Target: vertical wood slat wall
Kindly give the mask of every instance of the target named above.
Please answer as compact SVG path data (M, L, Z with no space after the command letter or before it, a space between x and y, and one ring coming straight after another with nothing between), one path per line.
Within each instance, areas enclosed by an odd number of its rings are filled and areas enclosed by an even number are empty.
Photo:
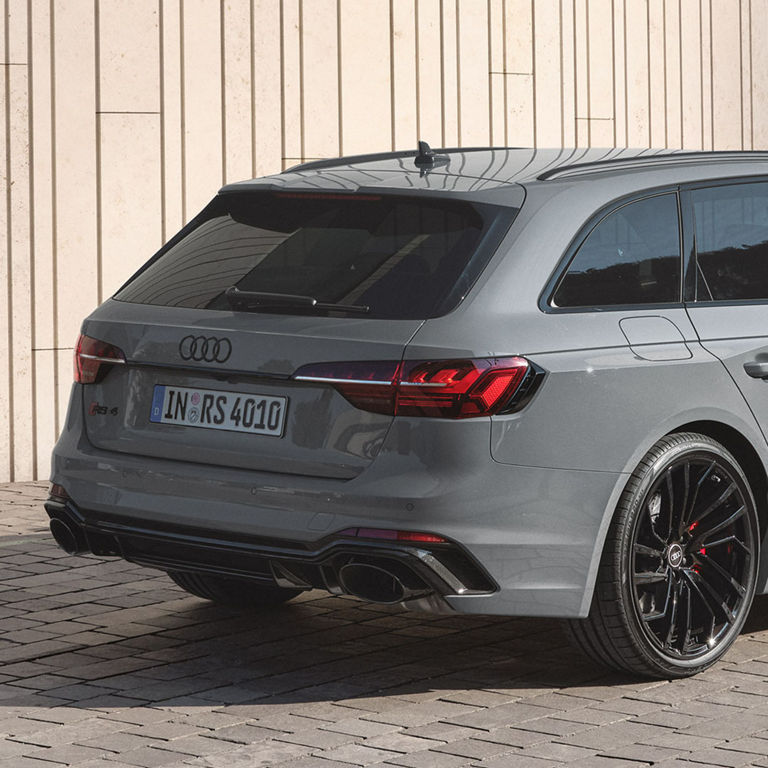
M0 56L2 107L0 158L6 196L0 215L0 482L47 477L51 447L63 424L70 387L72 347L82 319L210 198L221 183L277 171L304 159L413 147L418 136L438 145L638 146L735 149L768 147L768 0L0 0L4 12Z

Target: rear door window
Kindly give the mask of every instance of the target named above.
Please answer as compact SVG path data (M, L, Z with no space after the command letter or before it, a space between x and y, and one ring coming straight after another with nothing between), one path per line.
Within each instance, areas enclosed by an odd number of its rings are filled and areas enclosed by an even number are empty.
M183 234L117 293L115 299L138 303L232 311L247 306L233 303L232 287L241 292L284 297L264 311L299 313L347 312L375 318L424 319L444 314L454 308L476 280L510 223L517 209L429 198L344 194L246 192L219 195ZM320 307L301 302L304 298L316 301Z
M681 301L681 260L679 218L676 193L669 193L646 198L626 204L604 217L594 228L583 242L569 265L554 294L553 303L556 307L588 307L676 303Z
M697 301L768 300L768 182L729 185L693 190L691 194L694 209L697 258Z

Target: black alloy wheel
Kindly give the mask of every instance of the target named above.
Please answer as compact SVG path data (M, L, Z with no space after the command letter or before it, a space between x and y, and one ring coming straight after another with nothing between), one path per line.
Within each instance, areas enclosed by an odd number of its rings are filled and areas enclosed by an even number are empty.
M753 599L759 555L759 529L755 503L748 481L737 461L724 447L707 436L686 433L666 436L651 449L631 477L620 502L605 545L592 606L588 620L567 622L571 638L594 659L621 669L655 677L683 677L697 673L714 663L738 637Z

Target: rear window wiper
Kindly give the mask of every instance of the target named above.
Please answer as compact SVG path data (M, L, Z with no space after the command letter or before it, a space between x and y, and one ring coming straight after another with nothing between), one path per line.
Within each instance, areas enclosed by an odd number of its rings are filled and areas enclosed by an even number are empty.
M326 311L337 311L364 314L370 312L370 306L362 305L322 302L311 296L241 290L234 286L230 286L224 293L225 298L233 308L254 312L285 309L304 309Z

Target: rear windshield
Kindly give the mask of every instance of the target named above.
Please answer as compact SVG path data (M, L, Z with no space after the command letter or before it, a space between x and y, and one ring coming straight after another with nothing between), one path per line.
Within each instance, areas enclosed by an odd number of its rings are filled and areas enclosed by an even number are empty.
M114 296L118 301L204 309L282 312L293 314L357 314L374 318L424 319L448 313L459 303L484 268L514 216L516 209L426 198L364 195L243 192L222 194ZM235 292L239 298L253 296L255 301L233 301ZM269 301L273 295L282 301Z

